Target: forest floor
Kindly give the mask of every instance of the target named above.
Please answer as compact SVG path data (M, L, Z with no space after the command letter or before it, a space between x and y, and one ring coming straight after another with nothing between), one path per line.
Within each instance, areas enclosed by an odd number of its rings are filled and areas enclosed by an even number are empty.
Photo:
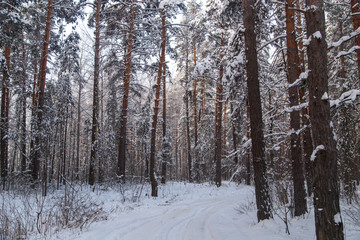
M98 240L209 240L213 239L230 240L234 239L261 240L315 239L313 208L304 216L296 218L288 217L287 221L290 234L286 233L285 217L286 207L282 211L281 207L277 209L273 219L257 223L254 188L248 186L231 183L224 183L219 189L209 184L170 183L159 186L159 198L150 198L150 187L146 185L139 187L135 190L130 187L122 187L120 191L111 189L103 190L95 190L92 197L96 196L102 210L107 213L106 220L95 221L81 228L73 228L63 229L54 234L48 235L45 239ZM346 239L351 240L360 239L360 227L351 223L347 224L344 215ZM33 239L40 239L33 235Z

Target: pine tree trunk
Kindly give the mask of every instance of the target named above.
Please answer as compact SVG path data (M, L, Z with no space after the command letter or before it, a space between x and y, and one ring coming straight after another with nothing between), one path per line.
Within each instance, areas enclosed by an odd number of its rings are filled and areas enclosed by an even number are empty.
M133 45L133 35L134 27L135 9L132 5L130 16L130 24L128 36L127 47L125 57L126 68L124 78L124 91L122 103L121 121L120 132L119 150L118 157L118 177L125 183L126 150L127 128L127 120L129 93L130 88L131 66L131 60Z
M301 146L300 137L297 132L300 128L300 112L293 109L290 114L291 141L290 152L291 150L292 169L292 173L294 189L293 191L295 208L294 215L299 216L305 214L307 210L306 193L304 183L305 182L301 152ZM296 40L295 19L294 5L292 0L288 0L285 6L286 18L286 28L287 50L287 75L289 84L293 84L299 76L300 71L299 66L299 58ZM289 94L290 108L299 105L299 99L297 86L289 87Z
M3 183L3 188L5 188L6 179L8 175L8 138L9 120L8 116L9 110L9 85L10 73L9 75L10 67L10 56L11 48L9 44L5 46L4 56L6 61L2 63L3 65L2 89L1 94L1 107L0 130L0 156L1 160L0 162L1 172L1 176ZM10 31L10 25L7 25L7 31L11 32Z
M191 148L190 127L190 119L189 114L190 116L189 101L189 97L190 93L189 90L190 86L189 81L189 59L188 61L189 55L189 46L188 41L186 38L186 42L185 71L185 79L186 83L185 90L185 95L184 99L185 103L185 107L186 127L186 136L187 156L188 174L188 178L189 182L193 182L192 169L192 163Z
M221 62L223 55L221 55L220 58L220 62L219 77L217 83L216 91L215 112L215 137L214 135L215 143L215 151L214 155L215 169L215 183L217 187L221 187L221 169L222 147L222 125L223 103L223 86L222 82L223 74L223 66ZM221 43L222 48L224 45L224 39L222 36Z
M353 24L353 29L354 31L358 29L360 26L359 4L360 4L358 0L351 0L351 8ZM360 49L358 49L357 51L356 49L357 56L358 74L358 80L360 80ZM360 35L357 35L355 38L356 46L360 46Z
M156 197L158 196L158 184L155 175L155 157L156 145L156 133L158 118L160 95L161 82L163 70L163 68L165 61L165 50L166 28L166 18L165 9L163 9L161 13L162 25L162 39L160 59L159 63L157 79L156 88L155 99L154 112L151 131L151 140L150 163L150 179L152 190L151 196Z
M81 104L81 92L82 88L81 83L79 83L78 96L77 110L77 114L76 133L76 170L75 168L76 175L75 179L77 180L81 179L79 178L80 176L80 130L81 124L80 126L81 114L81 108L80 110Z
M256 47L255 20L255 5L254 0L243 0L244 12L245 40L245 53L247 61L246 65L247 73L247 79L248 95L250 110L250 124L251 128L252 150L254 174L255 188L258 221L268 219L272 217L269 190L266 173L265 150L264 138L263 131L262 112L260 94L260 89L258 75L258 67Z
M301 113L302 127L306 127L302 133L302 148L303 161L305 165L305 173L307 188L307 192L308 196L312 196L313 182L313 178L312 174L313 168L313 163L310 159L311 155L313 151L312 140L311 136L309 115L308 108L302 108ZM299 56L300 66L300 71L305 72L305 62L303 44L301 38L298 43ZM302 27L303 29L302 21L301 12L297 12L297 22L298 36L302 36L303 32ZM302 85L298 88L299 94L299 99L301 104L306 102L305 98L306 86ZM300 6L303 6L303 0L296 1L296 8L300 10Z
M195 77L193 80L193 108L194 128L194 163L193 172L194 180L198 182L200 181L199 170L199 159L197 159L197 155L198 149L197 151L198 139L198 126L197 107L197 80ZM195 68L197 63L196 58L196 43L194 40L193 45L194 64L194 68Z
M22 33L22 61L23 59L22 68L22 76L23 80L22 85L22 110L21 125L21 129L20 150L20 156L21 172L24 172L26 169L26 160L27 156L26 143L26 104L27 100L26 91L26 59L26 55L24 41L24 36Z
M240 112L238 111L235 112L234 109L233 99L231 97L230 103L231 121L232 132L233 144L234 151L235 153L234 158L234 162L237 166L238 162L238 158L237 149L238 140L237 129L235 126L235 121L239 121L240 117L238 113Z
M48 9L46 21L45 32L43 47L40 62L39 72L38 77L38 81L37 83L38 87L36 95L37 95L35 102L38 105L34 108L36 109L35 116L36 116L35 123L35 142L33 147L33 151L31 161L31 166L32 178L34 182L38 180L39 173L40 169L40 162L41 152L44 148L44 146L41 146L44 141L42 138L40 131L41 131L43 115L43 110L45 90L46 72L48 52L50 34L53 0L48 0Z
M251 152L250 148L247 149L246 158L246 173L245 184L247 185L251 185ZM249 141L251 139L250 136L250 108L247 102L246 110L247 114L246 113L247 118L246 129L246 137Z
M323 1L306 0L306 6L310 10L306 11L307 35L311 40L307 48L308 58L308 64L310 72L308 77L309 93L309 107L313 141L315 149L312 155L315 157L314 162L314 204L316 235L318 240L340 240L344 239L343 230L343 225L340 212L339 199L339 190L337 176L337 158L336 145L330 124L330 104L328 98L327 53L327 47L325 31L325 21Z
M166 67L165 60L164 58L163 73L163 90L162 88L163 96L163 127L162 125L163 131L163 139L167 138L166 137L166 98ZM162 159L162 165L161 176L162 174L161 183L164 184L166 183L167 161L170 159ZM162 40L165 41L166 39Z
M99 74L100 68L99 70L100 47L100 14L101 0L97 0L96 11L95 34L95 46L94 69L94 75L93 90L92 123L91 142L90 161L89 172L88 185L95 185L95 170L96 158L98 146L98 135L99 125L98 121L99 115L99 104L98 99L99 91L98 87L99 83Z

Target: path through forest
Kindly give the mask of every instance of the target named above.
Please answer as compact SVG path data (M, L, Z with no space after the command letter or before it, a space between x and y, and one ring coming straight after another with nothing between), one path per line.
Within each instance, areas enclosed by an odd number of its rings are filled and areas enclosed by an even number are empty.
M176 183L159 190L163 195L156 199L147 197L139 204L126 209L110 216L108 220L94 223L82 231L65 231L53 239L102 240L205 240L237 240L242 239L251 240L311 239L315 239L313 216L309 214L303 218L291 220L290 225L291 236L285 233L285 225L279 217L275 216L275 220L269 220L257 223L254 193L254 189L248 186L231 184L216 188L212 186L199 186L188 184L179 188L180 184Z

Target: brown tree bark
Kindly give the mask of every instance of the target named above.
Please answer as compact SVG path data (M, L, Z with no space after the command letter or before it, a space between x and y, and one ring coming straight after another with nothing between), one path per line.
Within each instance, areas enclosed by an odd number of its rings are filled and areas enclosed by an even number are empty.
M165 62L165 58L166 24L166 16L165 9L162 9L161 15L162 23L162 39L160 59L159 63L157 79L156 87L155 100L153 120L152 124L151 133L151 140L150 163L150 169L149 175L150 173L150 179L152 190L151 196L156 197L158 196L158 184L155 175L155 165L156 137L156 133L158 118L160 95L161 82L163 70L163 67Z
M221 169L222 147L222 125L223 103L223 86L222 82L223 74L224 68L223 70L223 65L221 62L223 55L221 54L220 58L220 62L219 77L217 83L216 90L215 113L215 134L214 138L215 142L214 158L215 166L215 183L217 187L221 187ZM225 46L224 45L224 37L222 37L221 40L221 47Z
M243 0L244 15L245 37L245 53L247 61L246 65L247 73L247 77L248 97L250 109L250 117L253 163L257 212L258 221L271 218L272 217L270 196L266 173L265 150L264 137L263 132L262 111L260 95L260 89L258 75L258 67L256 47L255 20L255 4L254 0Z
M1 89L1 107L0 130L0 154L1 176L3 183L3 188L5 188L6 179L8 175L8 138L9 120L8 116L9 110L9 100L10 102L9 93L10 67L10 57L11 49L10 44L6 44L4 52L5 61L3 64L2 91ZM10 26L8 23L7 27L7 31L10 32Z
M313 163L310 159L311 155L313 151L312 141L310 127L309 113L308 108L302 108L301 113L302 127L306 127L302 133L302 145L303 161L305 165L305 173L307 188L307 192L308 196L312 196L313 180L312 182L313 177L312 175L313 167ZM303 41L300 39L298 43L298 48L300 51L299 55L300 65L300 71L305 72L305 61L303 45ZM302 36L303 32L302 19L301 12L297 12L297 22L298 36ZM305 95L306 90L307 90L305 85L303 85L298 88L299 94L299 99L301 104L306 102ZM296 8L300 10L300 6L303 6L303 0L296 1Z
M125 183L125 176L126 168L125 170L126 160L126 149L127 127L127 122L128 102L130 86L131 68L132 64L131 63L132 52L133 46L133 42L135 11L135 6L132 6L130 14L130 21L128 37L128 45L126 51L125 58L126 68L124 78L124 89L122 105L121 121L120 132L118 160L118 177ZM133 0L133 5L135 1Z
M188 174L188 178L189 182L193 182L192 165L191 147L190 126L190 120L189 97L190 93L189 90L190 86L189 79L189 59L188 61L189 55L189 44L187 38L186 41L186 54L185 59L185 79L186 83L185 90L185 97L184 99L185 103L185 107L186 127L186 138L187 156ZM181 159L180 162L181 164Z
M199 159L197 159L197 155L198 135L198 128L197 99L197 78L193 78L193 109L194 129L194 159L193 176L195 181L199 182L200 180L200 172L199 167L200 169ZM193 52L194 64L194 68L196 67L197 63L197 54L196 43L194 39L193 44Z
M313 141L315 149L312 155L314 159L314 204L316 235L318 240L340 240L344 239L343 230L343 225L340 212L339 199L339 191L337 175L337 158L336 145L330 124L330 104L328 98L327 53L327 47L325 29L325 21L323 1L315 0L306 0L306 6L308 10L305 14L307 26L307 35L311 40L307 48L308 58L308 64L310 72L308 77L309 91L309 107Z
M79 83L78 96L77 111L76 130L76 160L75 167L76 165L75 174L76 174L75 179L78 180L80 179L80 131L81 123L80 125L81 119L81 95L82 87L80 81Z
M359 4L360 4L358 0L351 0L351 9L353 24L353 29L354 31L358 29L360 26L360 19ZM357 56L358 74L358 80L360 80L360 49L358 49L357 51L356 49ZM358 35L355 37L355 41L356 45L360 47L360 35Z
M300 115L299 111L292 110L290 114L291 142L290 150L291 154L292 168L293 188L295 210L293 215L298 216L307 213L307 208L306 193L304 184L305 180L304 176L301 149L300 135L296 132L300 129ZM292 0L286 0L285 8L286 18L286 29L287 51L287 75L289 84L293 84L299 76L300 71L299 66L299 58L296 40L295 17L294 4ZM289 87L289 94L290 108L299 105L298 87L296 86Z
M230 106L231 118L232 135L233 145L235 153L234 158L234 163L237 164L238 164L237 143L238 145L237 132L237 128L235 127L235 123L236 119L238 122L239 120L238 116L239 118L238 112L240 111L236 111L235 113L234 108L233 100L231 97L230 102Z
M38 78L38 83L37 81L38 88L35 95L36 97L34 101L36 108L35 117L36 115L35 124L35 142L33 147L33 151L31 159L31 170L32 178L34 182L38 180L40 168L40 162L41 152L44 148L40 146L44 142L39 131L41 131L41 128L43 116L43 110L45 90L46 72L48 52L48 48L49 44L51 23L53 0L48 0L48 8L45 29L44 40L40 63Z
M27 100L26 91L26 60L26 56L24 40L24 34L22 34L22 61L23 59L22 68L22 76L23 80L22 85L22 108L21 129L20 150L20 156L21 172L24 172L26 169L26 160L27 156L26 143L26 104Z
M99 73L100 69L99 65L100 53L100 16L101 0L97 0L96 6L95 33L95 46L94 69L94 76L93 89L92 124L91 140L90 161L89 172L88 185L95 185L95 171L96 157L98 145L98 134L99 124L98 120L99 116L99 103L98 99L99 91L98 87L99 83Z
M245 184L247 185L251 185L251 152L250 148L247 149L246 158L246 173ZM246 108L247 116L246 133L246 137L249 141L251 139L250 134L250 108L248 102Z
M163 131L163 141L166 137L166 126L167 128L166 121L166 67L165 60L164 58L163 73L163 87L162 91L163 95L163 103L162 108L163 106L163 113L162 111L163 117L162 129ZM161 183L164 184L165 184L166 180L167 160L169 159L162 159L161 172L162 177L161 178ZM162 41L166 41L166 38L165 40Z

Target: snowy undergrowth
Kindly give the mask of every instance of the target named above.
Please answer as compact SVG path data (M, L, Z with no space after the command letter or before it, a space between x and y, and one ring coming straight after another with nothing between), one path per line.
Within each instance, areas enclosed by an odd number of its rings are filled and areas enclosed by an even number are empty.
M149 184L127 184L104 187L98 186L94 189L83 185L62 187L62 189L50 191L47 197L43 198L39 192L32 190L17 193L11 192L1 192L0 197L0 240L15 239L87 239L91 236L97 236L97 233L104 231L105 226L109 228L108 232L115 234L119 226L132 224L139 215L139 222L146 216L171 215L169 219L164 219L165 223L170 223L174 218L181 217L182 212L194 208L192 213L188 212L189 216L194 216L201 219L202 214L213 222L205 223L208 225L214 222L217 225L208 227L217 231L226 231L228 238L223 239L237 239L236 234L245 234L250 239L315 239L314 214L309 200L309 213L295 219L288 214L286 221L288 226L284 223L284 217L287 210L273 198L273 202L275 214L273 219L257 223L254 187L225 182L219 189L210 184L198 184L169 182L165 185L159 185L159 196L155 198L151 197L151 188ZM351 240L360 239L359 222L357 217L360 213L360 207L354 203L352 205L342 202L343 217L346 237ZM177 226L189 220L186 226L196 225L188 217L173 225ZM212 209L220 216L213 215L205 216L205 212ZM227 209L219 209L223 202L230 205ZM174 216L170 214L178 209L179 215ZM229 225L224 225L226 218L231 224L231 230ZM170 235L174 230L164 228ZM132 222L122 223L129 218ZM212 207L211 202L218 204ZM118 239L111 237L102 239ZM160 239L173 239L166 237Z

